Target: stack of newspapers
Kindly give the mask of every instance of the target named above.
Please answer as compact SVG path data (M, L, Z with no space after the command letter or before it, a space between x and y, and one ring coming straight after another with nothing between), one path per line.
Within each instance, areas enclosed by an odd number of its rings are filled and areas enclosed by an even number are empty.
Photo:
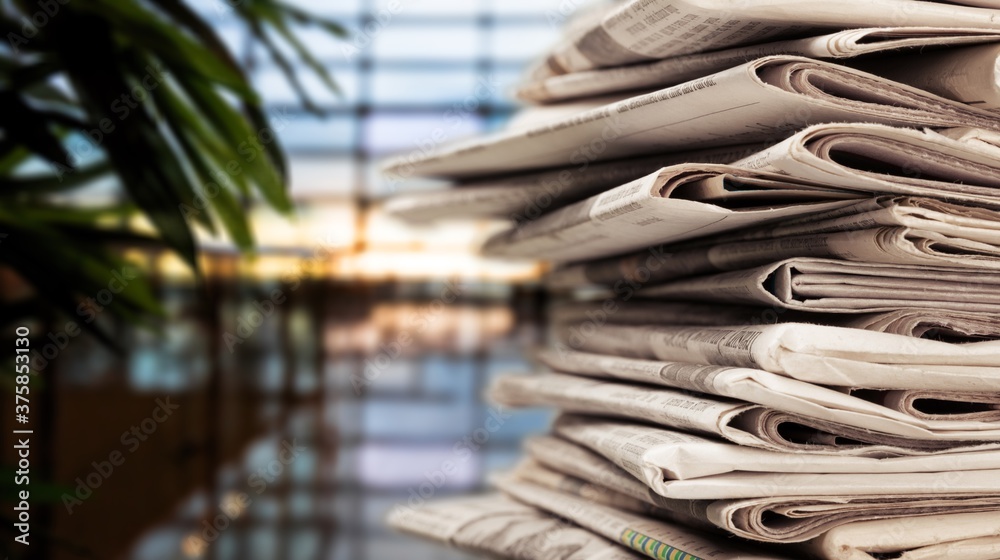
M525 459L514 471L493 477L496 494L422 504L399 504L389 522L402 530L493 557L584 560L611 559L1000 559L1000 27L1000 2L984 0L951 3L911 0L630 0L599 3L569 19L563 39L527 75L517 94L533 104L497 134L395 158L386 169L396 179L431 177L452 180L450 188L399 196L387 203L392 212L413 220L504 217L513 225L484 242L485 255L551 261L545 283L560 300L550 311L548 345L531 351L544 372L500 377L488 391L492 400L509 407L552 407L561 411L548 434L525 442Z

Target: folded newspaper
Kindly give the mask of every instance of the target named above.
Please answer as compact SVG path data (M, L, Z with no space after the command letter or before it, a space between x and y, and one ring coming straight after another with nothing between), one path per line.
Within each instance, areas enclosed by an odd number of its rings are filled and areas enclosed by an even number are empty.
M1000 29L994 10L960 6L932 1L892 0L841 0L834 2L803 0L791 3L780 0L757 0L735 4L725 0L630 0L613 4L604 12L582 24L562 43L556 46L535 72L535 78L603 67L618 66L681 55L765 42L769 39L798 35L817 28L837 29L910 26ZM999 7L988 0L980 0L974 4L994 8Z
M757 266L792 257L826 257L852 261L894 264L930 264L989 269L996 266L995 250L1000 246L1000 212L924 198L883 196L859 201L847 207L766 225L673 244L660 244L625 256L593 260L562 267L549 275L545 281L549 287L578 287L590 284L611 286L626 281L650 285L688 276Z
M687 162L712 163L730 163L754 154L767 147L767 143L743 145L593 163L583 162L566 168L461 182L453 185L449 188L401 194L391 198L385 204L385 211L408 220L419 221L479 217L508 218L516 222L535 219L543 214L650 174L666 166Z
M516 560L634 560L641 557L593 533L562 521L557 517L498 494L439 501L423 505L416 509L399 506L391 512L387 521L390 526L402 531L444 543L470 552L487 554L492 557Z
M810 383L848 388L926 390L997 393L1000 388L1000 369L997 364L1000 341L985 341L961 344L839 327L799 323L716 326L589 324L555 326L554 331L556 349L565 357L568 350L639 359L757 369Z
M709 236L782 220L779 224L749 233L745 240L768 239L870 229L879 225L924 229L945 244L952 238L987 243L996 243L1000 213L981 206L1000 207L1000 150L989 144L955 140L939 133L866 124L812 126L775 146L731 165L677 165L556 211L496 235L483 248L488 255L541 258L563 261L591 259ZM821 209L818 200L848 197L847 191L855 191L864 199ZM867 200L872 193L917 195L924 198L902 197ZM808 229L815 213L817 231ZM739 234L718 238L740 240ZM956 205L930 199L948 199ZM703 239L704 246L717 237ZM734 165L749 171L734 171Z
M887 558L898 560L935 560L955 558L965 560L997 560L1000 556L1000 519L995 510L982 513L972 513L871 521L845 525L831 530L810 543L807 550L818 557L851 560L857 559L864 560Z
M905 496L874 497L830 496L768 497L731 500L681 500L662 497L635 477L596 453L557 437L540 437L525 442L530 459L514 472L516 477L557 490L572 493L589 500L621 509L623 503L628 503L634 512L704 530L722 530L747 539L774 543L792 543L810 540L842 524L874 519L892 519L945 514L982 512L994 510L1000 505L1000 496L940 495L920 494Z
M518 465L517 474L522 478L528 478L539 484L555 486L564 491L570 486L577 486L579 495L611 506L662 519L666 519L682 525L710 532L729 528L706 516L708 501L675 500L660 496L637 478L596 453L559 437L549 436L537 436L525 440L524 447L528 457ZM553 474L573 477L584 484L561 484Z
M557 491L511 476L495 478L495 483L504 492L524 502L576 523L610 539L615 539L650 558L663 559L676 558L706 560L736 559L745 560L796 558L816 558L824 560L875 560L889 558L900 558L906 560L937 560L945 558L970 558L974 560L996 560L1000 521L993 512L952 514L858 522L835 527L823 535L800 545L787 545L782 548L756 548L735 540L722 541L695 530L647 518L584 500L567 492Z
M686 83L535 125L522 127L426 151L419 150L387 162L385 172L391 176L405 178L417 176L468 178L547 168L674 151L779 140L807 125L834 122L869 122L890 125L940 128L969 127L1000 131L997 115L908 86L835 64L791 56L770 56ZM928 3L905 0L906 5Z
M930 52L902 54L861 61L851 61L853 66L889 79L897 80L930 92L977 107L995 110L1000 107L1000 87L995 76L995 69L1000 59L1000 45L996 44L983 45Z
M839 472L825 473L809 472L808 466L815 457L810 455L795 454L799 468L791 462L783 472L734 471L716 475L684 479L672 478L662 465L667 464L656 450L691 435L643 425L621 422L608 431L598 428L589 432L582 430L575 434L575 442L602 456L642 481L658 494L664 497L687 500L707 500L815 496L852 496L856 497L922 495L955 495L1000 496L999 469L958 470L941 472ZM958 460L966 453L956 453L948 456Z
M704 437L720 438L741 446L766 450L865 457L887 457L918 454L960 448L968 452L986 442L1000 442L1000 424L970 420L920 420L861 399L856 399L854 409L869 409L863 412L813 406L814 415L796 414L777 408L687 391L592 379L569 375L548 374L528 376L520 375L502 376L491 385L490 396L495 401L510 407L555 407L563 411L610 416L654 424L679 431L675 436L689 442L705 443ZM970 461L975 460L970 453L962 453Z
M556 491L508 475L495 477L492 482L503 492L522 502L549 512L646 556L658 559L745 560L781 560L795 558L770 550L762 549L751 544L721 539L717 536L678 524L649 518L633 513L594 503L568 493Z
M642 289L637 292L641 297L724 303L763 305L814 312L861 313L891 311L901 308L945 308L956 311L1000 313L1000 275L954 267L882 264L867 262L860 263L818 258L792 258L753 268L679 280Z
M1000 393L993 393L915 390L878 391L854 390L854 394L861 395L865 398L918 419L931 420L973 420L987 422L1000 422Z
M615 254L668 241L678 241L846 207L858 201L863 195L791 179L779 174L714 164L683 164L672 166L497 234L484 244L483 253L494 256L545 258L567 261Z
M643 284L634 274L635 269L629 264L627 277L610 284L612 292L597 292L606 296L605 299L577 301L554 306L550 310L550 323L555 326L592 323L601 324L605 323L634 325L743 326L791 322L820 324L953 342L973 342L1000 338L1000 318L993 314L978 312L961 312L944 309L922 309L904 308L879 313L845 314L813 313L770 307L729 305L724 306L702 303L635 300L631 297ZM586 284L587 281L565 284L571 277L557 270L546 282L550 288L566 289Z
M743 472L767 473L778 474L848 474L939 473L947 471L975 471L1000 469L1000 451L994 446L960 452L947 452L918 456L892 456L870 457L764 450L729 443L661 427L627 421L580 416L562 416L553 425L553 433L561 437L604 454L621 453L621 461L637 465L636 469L652 472L638 478L656 476L666 481L702 479Z
M995 103L997 96L995 83L990 87L991 72L975 72L988 62L993 45L974 51L953 48L931 53L925 51L932 47L950 47L1000 42L1000 31L993 29L934 27L883 27L853 29L801 39L771 42L709 52L678 56L647 63L554 75L523 84L516 91L521 99L538 102L549 102L621 92L647 90L675 85L736 66L769 55L794 55L820 59L843 59L903 50L899 56L889 58L891 64L883 63L883 56L861 67L869 72L918 87L958 101L989 99ZM930 72L915 71L911 64L939 62ZM966 78L957 87L953 85L956 75ZM980 105L994 107L991 101Z
M661 272L656 279L660 281L722 271L737 270L769 264L777 260L800 257L828 258L860 262L908 265L935 265L977 269L982 274L1000 270L1000 246L961 237L955 237L927 230L898 227L874 227L869 229L842 232L799 235L769 240L720 243L689 249L664 248Z
M772 147L738 162L733 165L778 172L823 184L866 192L927 196L983 206L997 206L997 188L1000 184L997 164L1000 154L993 144L955 140L955 133L913 130L859 123L812 125ZM960 138L966 138L968 133L964 131Z
M596 378L618 380L691 391L736 399L786 412L879 431L888 431L902 435L915 433L894 423L930 430L980 429L993 430L1000 426L994 422L1000 421L1000 390L994 392L914 389L896 390L851 389L849 393L755 369L645 360L573 351L565 348L543 350L537 355L540 361L555 371ZM879 423L889 419L885 426Z

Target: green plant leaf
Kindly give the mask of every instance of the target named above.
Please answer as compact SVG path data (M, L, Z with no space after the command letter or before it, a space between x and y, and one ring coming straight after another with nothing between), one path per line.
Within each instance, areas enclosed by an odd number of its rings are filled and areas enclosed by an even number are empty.
M0 91L0 104L4 109L0 113L0 128L13 144L22 146L43 157L49 161L67 168L73 168L68 153L57 136L53 132L51 128L51 115L42 114L27 104L21 95L14 91Z
M234 69L214 55L211 50L198 43L177 28L169 25L151 11L143 8L138 2L114 0L92 0L81 7L112 22L112 29L129 30L127 47L142 46L147 52L155 53L157 59L163 61L172 72L196 75L223 86L242 97L256 100L257 95L238 70Z
M216 195L207 197L209 210L196 216L197 223L214 232L216 219L243 252L253 249L253 237L244 207L245 199L258 194L271 206L287 214L293 208L286 189L287 172L285 156L275 137L265 144L257 134L271 127L261 101L239 63L207 21L184 0L93 0L60 4L62 11L26 43L0 54L0 222L6 237L0 259L34 286L38 296L21 307L0 306L0 312L37 313L39 302L73 317L80 301L105 288L109 271L125 262L113 252L124 247L168 248L181 256L197 273L194 235L180 208L193 203L219 171L233 170ZM347 32L334 22L317 18L296 7L277 0L244 0L233 6L236 14L274 58L308 109L319 112L276 40L289 45L292 53L332 91L337 91L336 83L293 30L311 24L342 38ZM112 173L119 179L131 203L101 208L78 208L53 203L51 195L71 191ZM160 312L148 283L140 279L116 297L111 314L135 322ZM108 128L95 142L98 158L75 170L67 141L76 132ZM10 0L0 12L0 33L20 33L20 19L37 10L33 0ZM156 238L124 229L137 211L145 215L155 227ZM50 162L57 172L25 174L37 162ZM96 325L83 325L111 347L115 342ZM144 85L149 101L131 102ZM130 109L122 115L114 108L124 101ZM156 86L145 86L151 76Z
M99 178L107 176L112 170L110 165L106 160L85 168L76 170L64 175L54 175L34 176L6 179L0 186L0 197L27 195L35 196L75 189Z

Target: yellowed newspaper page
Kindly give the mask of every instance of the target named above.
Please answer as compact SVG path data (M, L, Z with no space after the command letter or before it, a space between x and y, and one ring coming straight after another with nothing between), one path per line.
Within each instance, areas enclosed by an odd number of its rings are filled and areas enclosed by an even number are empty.
M998 28L996 10L927 1L889 0L843 0L833 3L816 0L802 0L792 3L779 0L759 0L737 4L724 0L630 0L610 8L599 21L590 20L589 29L579 29L554 49L544 64L550 75L602 67L616 66L704 51L713 51L733 46L759 43L779 37L803 33L814 28L849 28L907 26L937 26ZM982 4L987 0L973 0Z
M643 297L734 304L774 306L778 308L825 313L869 313L893 311L902 308L938 309L945 308L960 312L985 313L1000 313L1000 276L969 269L951 267L849 262L840 260L802 257L787 259L759 267L682 279L642 289L637 292Z
M923 52L928 47L971 45L1000 41L1000 33L994 29L931 27L898 27L853 29L802 39L780 41L703 53L678 56L647 63L546 76L526 83L518 88L517 94L521 99L537 102L550 102L601 95L613 92L637 90L671 86L730 68L764 56L780 54L825 59L848 58L900 50L904 53L920 48L920 59L934 54ZM892 68L885 65L864 65L866 71L928 90L951 99L964 100L955 97L952 88L933 89L915 81L925 76L936 85L935 72L888 72ZM940 82L949 83L957 73L948 68Z
M1000 370L996 364L999 342L992 341L958 344L848 328L801 323L713 326L599 324L594 321L579 325L564 325L556 328L554 334L559 351L573 350L651 360L758 369L819 385L881 389L924 389L996 393L1000 388Z
M657 172L496 234L484 244L483 253L493 256L535 258L569 261L617 254L666 242L678 241L846 207L864 195L816 186L778 174L748 170L724 165L702 164L682 164L665 168Z
M779 140L809 124L833 122L870 122L900 126L969 127L1000 130L995 114L843 66L801 57L773 55L689 82L527 127L522 127L453 144L411 151L386 163L385 171L391 178L428 177L468 178L571 165L658 153Z
M534 462L533 472L548 468L547 476L535 477L518 468L514 476L529 475L528 480L555 490L567 491L579 495L576 489L591 496L628 496L647 504L647 515L699 528L708 526L708 530L722 529L741 537L762 542L795 543L813 539L837 526L861 521L961 513L975 513L995 510L1000 501L1000 496L926 495L877 497L821 496L768 497L733 500L673 500L658 495L637 479L605 459L579 446L556 437L541 437L527 442L527 449Z
M615 420L577 415L567 415L559 418L552 431L559 436L592 449L615 449L644 470L648 469L664 480L690 480L740 472L829 474L836 473L872 474L988 470L1000 469L1000 453L995 445L990 448L983 447L961 452L946 452L921 456L890 456L885 454L869 457L864 457L803 452L785 452L756 449L718 441L709 438L689 437L676 430L621 420Z
M868 389L852 389L850 394L823 386L805 382L757 369L645 360L609 355L580 352L564 349L544 349L536 357L555 371L590 377L634 382L727 397L791 413L879 431L928 438L933 432L992 431L1000 427L1000 392L975 392L912 390L879 391ZM903 426L915 427L928 432L919 433Z
M440 542L469 552L514 560L635 560L641 557L591 532L560 520L549 514L497 493L480 496L448 499L428 503L417 509L398 507L391 511L388 520L390 527L417 536Z
M902 54L861 61L853 61L851 66L952 99L978 107L993 110L1000 109L1000 83L997 79L997 67L1000 60L1000 44L983 45L927 52Z
M955 558L965 560L997 560L1000 556L1000 517L994 512L986 512L870 521L841 526L831 530L809 544L809 548L813 553L830 560L874 560L888 556L900 560L935 560Z
M1000 150L991 144L964 142L930 130L919 130L858 123L812 125L774 146L733 164L740 167L777 172L827 185L868 192L924 196L980 206L998 207L997 191L1000 186L1000 170L997 166ZM852 163L861 160L877 163L875 171L863 163Z
M649 557L662 558L671 556L703 560L781 560L789 557L777 554L757 551L752 545L722 540L718 536L706 534L697 530L596 504L581 498L506 476L494 478L494 484L504 492L525 503L552 513Z
M657 464L663 459L647 456L660 446L683 439L684 434L664 431L653 433L644 430L656 429L636 424L622 424L611 432L595 430L559 433L576 437L574 441L597 453L642 481L658 494L667 498L686 500L720 500L760 498L816 496L843 497L889 497L913 495L955 495L1000 496L1000 469L970 470L957 470L941 472L857 472L853 473L773 472L734 471L710 476L681 479L674 477ZM809 465L815 457L799 455L799 465Z
M387 212L411 221L423 221L480 217L508 218L516 223L534 219L545 213L648 175L666 166L689 162L726 164L745 158L766 148L767 144L746 145L680 152L594 163L584 162L565 168L457 183L449 188L398 194L387 200L384 207Z

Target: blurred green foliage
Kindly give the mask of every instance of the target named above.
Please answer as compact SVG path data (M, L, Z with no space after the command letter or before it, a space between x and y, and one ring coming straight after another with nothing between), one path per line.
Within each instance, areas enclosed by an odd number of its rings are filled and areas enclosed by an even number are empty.
M0 305L0 324L55 310L74 316L83 300L106 288L113 272L126 265L120 254L123 247L156 245L174 251L197 270L194 223L215 235L222 231L242 250L251 250L255 242L245 212L247 200L258 199L284 213L292 211L286 187L286 162L261 102L243 69L203 15L183 0L0 0L0 171L0 266L10 267L34 287L35 297ZM313 25L339 37L346 35L342 27L277 0L211 0L198 4L202 10L222 10L239 18L297 91L305 107L316 112L295 72L296 62L314 72L335 92L336 84L296 35L299 29ZM131 322L157 314L159 307L147 283L139 277L118 295L108 312ZM117 178L127 202L95 208L65 195L107 177ZM126 227L136 212L146 216L156 232L151 236ZM113 346L114 340L91 323L81 325Z

